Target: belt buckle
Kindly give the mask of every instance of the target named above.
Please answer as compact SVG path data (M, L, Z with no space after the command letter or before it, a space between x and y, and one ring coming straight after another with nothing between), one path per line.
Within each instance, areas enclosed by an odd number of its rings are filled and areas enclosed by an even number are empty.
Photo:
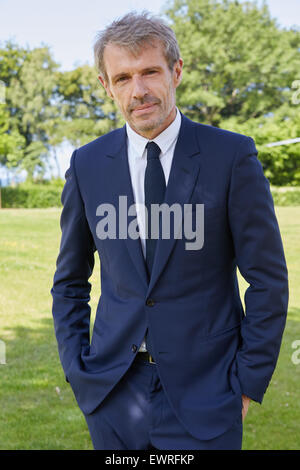
M154 361L152 356L149 354L149 363L151 363L155 364L155 361Z

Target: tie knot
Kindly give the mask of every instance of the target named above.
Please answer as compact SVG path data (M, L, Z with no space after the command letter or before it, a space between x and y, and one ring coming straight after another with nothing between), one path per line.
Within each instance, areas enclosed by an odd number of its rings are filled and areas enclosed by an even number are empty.
M161 152L161 150L160 148L155 142L151 141L152 142L148 142L146 146L147 150L147 160L152 159L158 159Z

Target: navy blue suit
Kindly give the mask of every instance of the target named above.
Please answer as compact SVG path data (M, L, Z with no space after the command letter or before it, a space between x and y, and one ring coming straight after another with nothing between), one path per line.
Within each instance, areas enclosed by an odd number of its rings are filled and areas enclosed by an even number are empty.
M174 155L165 197L167 204L204 204L204 246L199 250L186 250L184 232L181 239L172 237L158 241L151 278L149 282L139 239L99 239L95 230L100 219L96 214L99 204L109 203L118 209L119 195L127 196L128 207L134 202L127 157L126 128L117 129L73 151L62 195L63 210L61 216L62 239L52 291L54 325L63 369L83 413L88 416L99 406L129 369L148 328L160 379L169 402L178 420L194 438L202 440L213 439L228 430L241 414L241 394L261 403L275 367L286 319L288 296L287 270L282 243L268 182L264 175L253 140L248 137L193 122L182 115L182 123ZM89 278L93 271L95 250L99 254L101 265L101 295L97 309L92 337L90 342ZM249 285L245 295L245 314L240 298L237 277L237 266Z

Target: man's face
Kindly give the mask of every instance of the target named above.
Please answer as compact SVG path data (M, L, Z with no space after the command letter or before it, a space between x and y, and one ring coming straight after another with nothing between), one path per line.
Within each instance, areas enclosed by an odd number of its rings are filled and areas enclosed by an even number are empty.
M115 101L124 117L133 130L147 138L152 139L163 131L174 119L176 114L175 101L175 91L181 80L182 72L182 59L175 63L172 72L169 68L163 52L163 45L157 41L152 44L144 44L139 55L135 56L127 49L111 43L105 47L104 55L107 77L107 82L103 77L99 76L100 81L105 88L108 95Z

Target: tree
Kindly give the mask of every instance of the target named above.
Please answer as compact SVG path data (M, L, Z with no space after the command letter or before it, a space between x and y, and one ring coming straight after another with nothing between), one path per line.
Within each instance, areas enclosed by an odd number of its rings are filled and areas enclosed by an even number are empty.
M267 143L300 136L299 106L295 106L293 98L296 94L293 86L298 83L300 66L300 31L295 29L281 29L271 15L265 3L260 9L254 2L243 2L228 0L173 0L166 10L166 15L177 36L184 62L183 80L177 92L178 104L185 114L196 121L238 132L254 137L259 151L259 157L265 169L265 174L273 185L300 184L300 159L299 144L286 147L266 147Z
M299 51L300 33L295 30L286 31L279 28L275 20L271 18L268 8L265 4L260 8L253 2L242 3L230 0L174 0L165 12L177 36L184 62L184 73L182 83L178 90L178 103L186 114L192 118L202 122L218 126L222 120L237 114L243 121L264 115L275 110L287 101L292 82L298 77L300 68L300 55Z
M281 186L296 185L300 185L300 143L273 147L269 147L265 144L296 138L300 136L300 130L299 107L286 103L279 108L272 114L255 118L242 122L236 117L232 117L226 120L222 121L222 127L229 130L239 132L254 137L259 154L259 158L263 165L264 169L265 175L273 185Z
M113 101L107 99L105 91L98 81L96 70L92 67L85 65L68 72L59 72L57 75L57 95L60 111L60 115L63 120L62 126L60 130L69 142L76 146L82 145L117 127L124 122Z
M58 70L58 66L52 58L49 49L45 47L36 48L32 50L22 48L11 42L7 42L4 47L0 48L0 78L6 86L6 98L5 103L6 115L6 125L2 140L6 142L2 147L3 154L2 161L8 164L9 158L14 165L27 171L29 178L40 178L49 167L50 155L53 157L59 170L56 150L63 141L67 141L76 146L83 145L116 127L123 124L123 119L113 102L108 100L104 90L98 81L96 69L87 65L79 67L71 71L63 72ZM13 151L8 159L8 141L12 146L13 136L22 136L23 153ZM15 148L19 148L21 141L17 139Z
M5 104L0 104L0 165L8 167L13 167L17 166L23 157L23 150L25 142L24 138L17 132L19 131L13 130L9 135L7 132L9 125L9 114L5 108Z
M5 105L9 116L6 134L12 136L17 134L23 136L23 154L21 160L13 159L20 168L27 170L28 175L31 179L36 173L44 174L50 146L49 136L45 130L45 123L51 119L58 116L58 111L53 100L53 94L56 86L55 75L58 65L52 60L51 55L47 47L40 47L32 50L20 48L16 45L10 42L0 50L0 78L6 85Z

